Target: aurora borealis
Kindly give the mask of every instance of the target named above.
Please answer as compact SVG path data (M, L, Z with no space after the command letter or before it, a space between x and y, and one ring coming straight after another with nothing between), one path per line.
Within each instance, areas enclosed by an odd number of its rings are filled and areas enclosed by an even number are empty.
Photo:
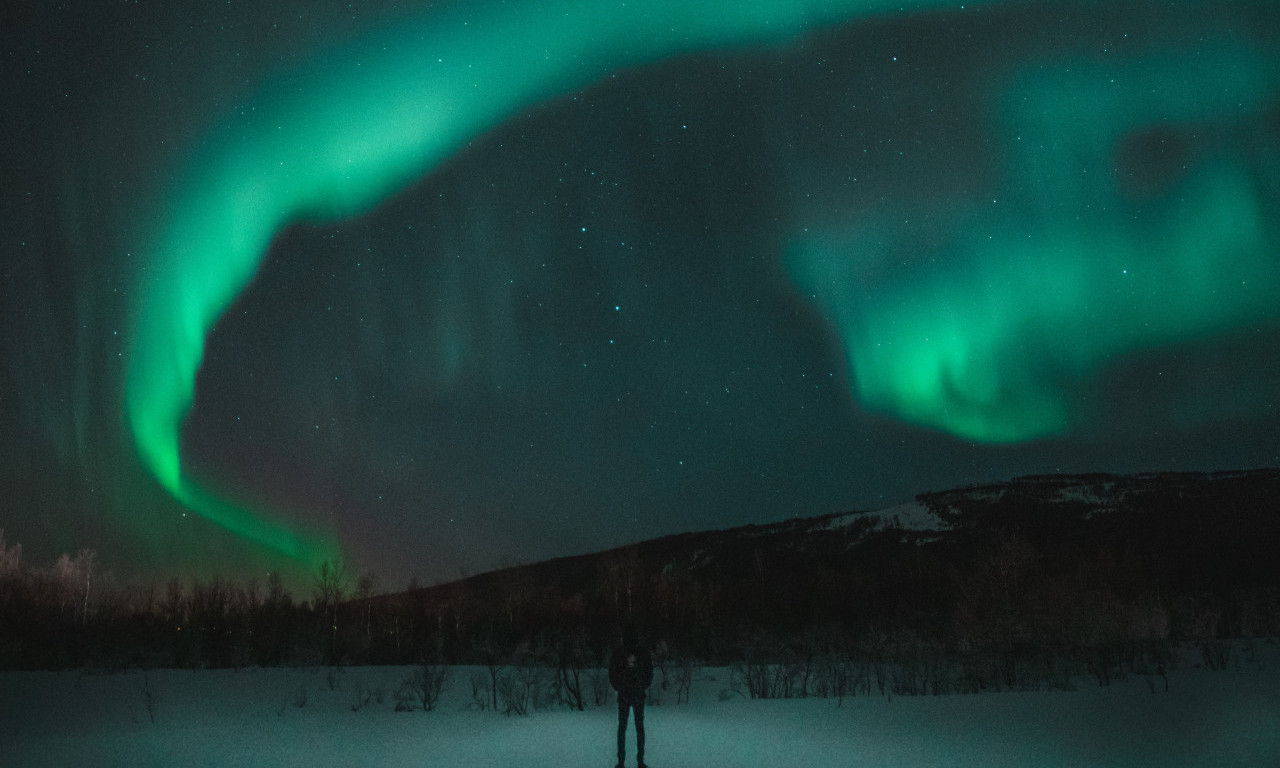
M33 10L5 41L14 72L5 121L19 139L4 151L17 181L5 193L5 429L4 480L17 490L0 512L0 526L34 553L92 545L132 569L307 568L341 554L398 582L579 551L672 532L883 505L924 490L1036 472L1230 468L1279 463L1280 317L1280 62L1276 13L1230 4L1205 21L1199 5L1065 4L566 2L462 3L353 11L305 2L272 9L99 10L78 20Z
M1072 385L1115 357L1274 318L1280 287L1275 210L1275 149L1258 146L1248 132L1263 132L1280 80L1277 62L1245 47L1216 50L1207 46L1192 62L1168 57L1103 65L1085 60L1066 70L1022 78L994 105L1006 145L1010 180L987 199L955 207L962 230L939 248L944 275L926 274L899 288L867 290L856 266L871 253L893 245L858 238L831 254L821 244L799 251L796 270L839 327L861 401L897 416L982 442L1014 442L1070 432L1090 405L1068 406ZM1159 190L1136 190L1117 165L1117 151L1131 134L1136 142L1182 142L1184 125L1196 125L1205 135L1182 166L1167 170Z
M303 217L341 218L357 215L432 166L462 142L517 107L624 65L709 45L790 34L833 13L853 15L879 5L863 0L801 7L791 3L762 3L745 14L737 2L656 2L630 6L575 2L488 7L481 3L460 13L430 14L425 23L401 22L268 81L259 95L215 130L168 191L155 238L148 241L124 389L130 427L145 466L180 502L234 532L314 566L336 553L199 492L181 468L180 429L191 400L207 332L249 281L281 226Z

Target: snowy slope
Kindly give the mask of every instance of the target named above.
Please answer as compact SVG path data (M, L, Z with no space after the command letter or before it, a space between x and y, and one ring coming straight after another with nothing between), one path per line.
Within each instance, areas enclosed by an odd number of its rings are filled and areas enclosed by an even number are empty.
M919 501L912 501L900 505L873 512L857 512L840 515L833 517L829 527L835 529L848 526L861 521L874 521L873 531L892 527L897 529L920 532L939 531L949 528L948 524L936 515L924 504Z

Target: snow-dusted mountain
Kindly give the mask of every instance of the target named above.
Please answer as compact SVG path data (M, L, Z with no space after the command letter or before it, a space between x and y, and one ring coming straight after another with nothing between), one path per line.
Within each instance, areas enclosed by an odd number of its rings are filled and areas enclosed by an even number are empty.
M502 613L512 634L533 636L545 627L584 625L601 635L629 616L665 635L714 656L751 626L781 637L832 626L847 634L903 631L949 644L985 643L991 646L1133 642L1223 635L1280 634L1280 571L1273 564L1280 533L1280 469L1205 474L1095 475L1025 477L1002 483L920 494L914 501L881 510L852 512L664 537L612 550L505 569L417 592L413 598L442 624L467 606L464 620L479 625Z

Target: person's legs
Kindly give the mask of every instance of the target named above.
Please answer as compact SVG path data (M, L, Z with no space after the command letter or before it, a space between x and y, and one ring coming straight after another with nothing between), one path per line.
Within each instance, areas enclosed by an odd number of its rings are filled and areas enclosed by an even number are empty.
M644 711L645 703L643 698L633 706L637 745L637 761L639 766L644 766L645 739L644 720Z
M619 718L617 737L617 744L618 766L623 766L625 758L625 735L630 705L620 699L618 703Z

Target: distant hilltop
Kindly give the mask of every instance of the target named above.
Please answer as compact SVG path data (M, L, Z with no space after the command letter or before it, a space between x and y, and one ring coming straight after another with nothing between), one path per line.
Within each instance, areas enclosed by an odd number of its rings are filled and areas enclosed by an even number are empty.
M650 628L651 633L702 658L722 660L740 652L746 634L793 639L819 630L862 641L875 633L925 638L956 651L979 648L986 653L1107 646L1107 654L1144 643L1207 642L1222 637L1280 635L1280 573L1274 567L1275 546L1280 540L1280 468L1208 473L1042 475L919 495L914 501L881 510L852 512L668 536L609 550L504 569L401 595L444 626L503 626L503 636L533 638L546 627L580 626L601 644L629 617ZM466 658L464 633L457 632L457 658Z

